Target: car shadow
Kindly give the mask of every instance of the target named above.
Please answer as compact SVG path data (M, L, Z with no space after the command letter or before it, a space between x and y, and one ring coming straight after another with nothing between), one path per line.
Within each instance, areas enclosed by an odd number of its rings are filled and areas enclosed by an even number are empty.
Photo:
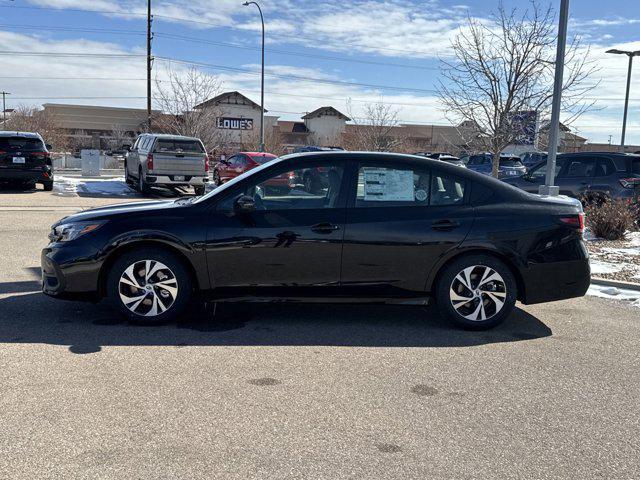
M126 323L107 305L59 301L38 293L20 293L24 286L17 285L13 295L0 298L0 343L40 343L68 346L71 353L95 353L108 346L346 346L373 347L470 347L494 343L530 340L551 336L553 332L537 318L518 308L506 322L493 330L481 332L465 331L453 328L439 316L433 307L378 305L292 304L211 304L193 309L178 323L154 327L143 327ZM6 284L0 284L0 290L12 294Z

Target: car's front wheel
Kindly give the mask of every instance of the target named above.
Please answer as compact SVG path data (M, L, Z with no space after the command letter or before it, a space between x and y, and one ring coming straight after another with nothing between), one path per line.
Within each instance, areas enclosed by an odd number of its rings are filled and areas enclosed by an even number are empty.
M517 298L517 284L511 271L502 261L489 255L468 255L456 260L446 268L440 277L436 291L436 298L439 310L443 316L458 326L468 329L478 330L491 328L503 322L513 309Z
M109 299L116 309L130 321L135 323L149 325L166 323L177 319L187 308L192 292L192 283L190 275L181 261L173 254L162 249L154 248L147 248L128 252L118 259L112 266L107 279L107 290Z

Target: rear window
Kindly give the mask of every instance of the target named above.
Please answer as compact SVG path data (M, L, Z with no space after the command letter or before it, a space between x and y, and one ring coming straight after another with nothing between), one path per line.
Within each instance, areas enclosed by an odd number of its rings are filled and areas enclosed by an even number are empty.
M270 154L266 154L264 155L254 155L250 156L253 161L259 164L263 164L268 162L276 158L278 158L274 155Z
M192 140L177 140L159 139L156 144L154 151L157 152L177 152L179 151L193 153L204 153L204 149L200 142Z
M11 152L16 151L44 151L45 147L43 143L40 139L36 138L14 137L0 137L0 151L7 151Z
M503 167L522 167L523 165L519 157L510 157L508 158L501 158L500 161L500 166Z

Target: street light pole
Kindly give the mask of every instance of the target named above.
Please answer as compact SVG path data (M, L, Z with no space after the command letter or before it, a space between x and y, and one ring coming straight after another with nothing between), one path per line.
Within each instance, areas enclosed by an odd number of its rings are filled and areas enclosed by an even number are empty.
M547 168L545 181L545 185L539 186L539 194L544 195L557 196L559 193L559 187L554 185L555 177L556 160L558 145L559 122L563 81L564 59L565 55L569 6L569 0L561 0L556 57L554 85L551 120L549 128L549 138Z
M8 92L2 91L3 107L3 130L6 130L6 95L10 95L10 93Z
M152 20L153 22L151 0L148 0L147 5L147 78L147 128L150 133L152 129L152 66L153 62L152 51L152 40L153 36L152 31Z
M629 56L628 68L628 72L626 88L625 102L624 107L623 120L621 140L620 151L624 153L625 145L626 127L627 119L630 90L631 77L632 71L633 57L640 55L640 50L636 51L626 51L615 49L611 49L605 52L607 53L614 54L623 54Z
M247 6L254 4L258 9L260 14L262 27L262 38L261 61L261 111L260 134L260 143L259 152L265 152L264 137L264 83L265 61L265 30L264 19L262 11L260 6L257 2L253 1L247 1L242 5Z

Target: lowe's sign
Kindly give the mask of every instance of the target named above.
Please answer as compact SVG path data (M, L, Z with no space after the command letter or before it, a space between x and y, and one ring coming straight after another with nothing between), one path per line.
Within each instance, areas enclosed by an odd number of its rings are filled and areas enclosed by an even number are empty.
M240 130L253 130L253 119L247 118L239 118L221 117L217 117L217 128L221 129Z

